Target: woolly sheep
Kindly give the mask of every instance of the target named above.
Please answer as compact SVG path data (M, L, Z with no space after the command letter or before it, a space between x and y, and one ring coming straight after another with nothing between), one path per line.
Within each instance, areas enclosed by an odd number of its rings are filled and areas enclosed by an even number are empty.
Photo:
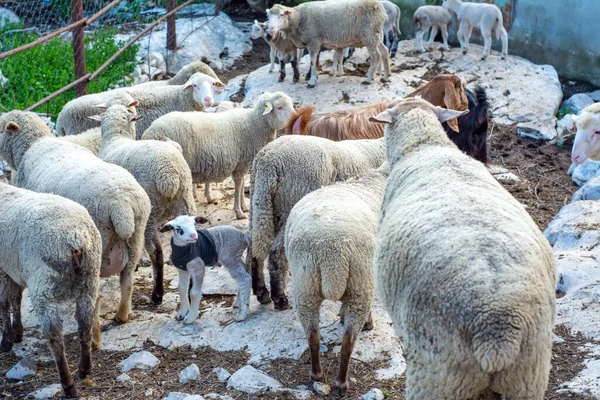
M280 75L278 81L283 82L286 76L285 65L287 59L289 59L293 70L293 82L295 83L299 81L300 75L298 67L298 63L300 58L300 50L294 45L292 41L286 38L280 33L272 35L264 31L268 23L260 23L255 19L252 29L251 38L254 40L262 37L270 46L270 63L269 73L274 71L273 70L275 60L277 57L280 65Z
M100 151L101 137L101 129L98 127L87 130L81 133L76 135L63 136L57 137L61 140L76 144L89 150L95 155L98 156Z
M401 33L399 26L401 14L400 8L395 4L387 0L379 0L387 15L386 21L384 24L383 29L386 47L390 50L390 57L394 58L396 54L399 40Z
M600 161L600 103L596 103L584 108L579 115L573 115L572 118L576 126L577 130L572 150L572 161L577 164L581 164L588 159L595 161Z
M238 323L246 318L249 306L251 279L250 275L247 271L242 256L249 244L249 240L243 232L232 226L219 226L197 231L194 224L208 222L205 218L181 215L160 227L161 232L173 231L171 243L173 264L177 269L179 277L179 282L178 286L181 306L175 319L182 320L186 324L192 323L198 318L204 275L206 266L221 264L237 282L239 286L238 295L232 307L239 309L234 318ZM191 305L188 297L188 290L191 298ZM188 289L191 281L192 289Z
M145 82L134 86L136 88L156 88L161 86L174 85L183 85L196 73L202 73L210 76L218 80L219 78L211 67L202 61L196 61L182 67L176 75L169 79L165 80ZM122 88L116 89L114 90L116 91Z
M377 235L377 222L387 176L387 166L366 174L359 179L353 179L317 190L303 197L291 210L285 228L285 252L289 261L293 289L294 305L307 337L311 358L311 379L322 382L323 374L320 357L319 309L323 300L342 301L342 312L344 327L341 343L339 372L335 384L336 389L334 394L345 395L348 387L348 371L352 351L362 327L368 322L372 330L371 307L375 292L372 264Z
M212 113L216 113L228 111L239 107L239 104L235 102L229 101L221 101L219 102L215 102L211 107L207 108L204 109L204 112Z
M383 26L387 18L384 8L377 0L346 0L344 1L318 1L304 3L292 8L279 5L275 5L267 11L269 18L269 33L274 34L281 32L299 48L308 48L311 60L311 76L308 84L309 88L315 87L317 77L317 57L323 44L339 49L351 46L367 46L370 58L370 67L365 80L365 85L371 83L377 67L382 60L385 80L389 79L390 71L388 52L382 41L383 35ZM342 14L346 18L338 18Z
M223 113L194 113L174 112L157 119L143 135L141 139L154 139L164 136L179 143L183 149L184 157L190 166L194 183L202 183L219 182L231 175L235 183L234 210L238 219L246 218L244 213L247 209L244 196L244 176L249 170L258 151L277 136L275 131L283 128L293 113L292 99L280 91L274 93L264 93L255 103L254 108L233 110ZM213 199L207 199L210 203Z
M259 301L264 304L270 303L269 292L265 285L263 267L265 259L269 259L269 268L271 296L276 309L285 309L289 307L285 292L288 268L283 248L283 238L285 225L292 207L307 194L322 187L344 180L380 166L385 159L385 149L383 139L334 142L326 139L310 136L283 136L263 148L255 158L251 175L251 188L250 227L252 239L251 253L248 262L253 273L253 290Z
M555 260L550 246L522 205L499 184L484 165L459 152L447 137L439 122L456 116L459 112L438 108L420 99L406 99L375 117L388 124L385 135L390 172L381 209L374 263L378 292L392 319L406 355L406 399L474 399L479 398L542 399L547 385L552 351L552 333L555 317Z
M70 101L64 107L57 119L56 130L58 136L73 135L98 126L97 122L86 118L97 114L99 107L105 108L107 102L120 95L128 95L141 102L138 111L145 117L138 125L138 131L140 135L156 118L173 111L202 111L204 107L212 105L215 93L219 93L225 88L224 84L217 79L202 73L196 73L183 85L168 85L157 87L141 88L133 87L83 96Z
M91 359L92 326L97 315L94 311L97 294L101 257L101 236L85 208L74 202L56 195L36 193L0 183L0 202L3 210L0 214L0 304L3 324L3 331L0 350L7 352L12 348L13 342L21 342L23 337L23 327L21 319L21 303L23 287L28 287L32 305L55 360L61 384L67 397L77 397L77 391L67 363L62 333L61 317L57 303L70 301L76 304L76 316L81 350L78 375L82 378L89 374L92 366Z
M442 6L436 6L426 5L418 8L415 12L413 18L418 46L419 49L422 53L426 51L423 41L423 36L431 29L427 46L427 49L431 47L439 29L441 31L443 40L443 50L450 51L447 41L448 37L448 26L451 22L451 13Z
M4 127L4 133L0 135L0 156L4 158L13 169L13 181L17 186L38 192L57 194L77 202L87 209L99 230L102 238L102 265L100 271L100 278L120 274L121 292L121 301L115 318L119 323L128 321L131 310L131 300L133 285L133 271L140 258L144 241L143 235L150 211L150 200L145 192L132 175L121 167L107 163L94 156L90 151L77 145L53 137L50 130L36 114L30 112L12 111L0 116L0 126Z
M158 140L135 141L135 121L141 117L134 113L138 102L132 99L127 106L113 105L102 115L94 117L101 122L102 140L99 156L104 160L124 168L131 173L149 196L151 209L144 233L145 247L153 266L154 286L151 299L153 303L160 304L164 295L163 276L163 252L158 235L158 228L172 217L182 214L195 214L196 210L194 201L191 171L182 154L174 145Z
M469 41L474 27L479 28L484 40L484 46L482 60L485 60L489 54L492 43L492 30L495 30L496 35L496 39L502 41L502 48L501 59L505 59L508 53L508 34L503 25L503 17L499 8L493 4L464 2L460 0L443 0L442 5L446 9L455 13L459 22L459 28L457 35L463 54L467 54L469 47Z

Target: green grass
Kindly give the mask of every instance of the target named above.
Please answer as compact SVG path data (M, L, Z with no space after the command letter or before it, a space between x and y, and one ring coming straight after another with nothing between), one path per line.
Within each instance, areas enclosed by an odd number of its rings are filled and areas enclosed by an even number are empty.
M75 80L73 50L72 43L57 37L43 44L0 61L0 69L9 82L5 89L0 91L0 112L15 109L24 109ZM117 84L128 83L125 77L133 72L138 45L132 45L93 81L88 83L88 94L109 90ZM125 43L115 43L114 39L117 32L114 28L105 28L86 36L86 66L88 72L94 72ZM3 35L0 52L4 52L36 40L38 36L28 31ZM75 97L75 89L66 92L37 109L38 112L46 112L55 118L65 104ZM0 35L9 30L24 28L17 24L8 24L0 31Z

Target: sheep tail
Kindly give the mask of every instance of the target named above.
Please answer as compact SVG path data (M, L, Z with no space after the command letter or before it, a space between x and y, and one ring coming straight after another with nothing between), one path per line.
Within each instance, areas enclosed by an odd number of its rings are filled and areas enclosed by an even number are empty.
M481 366L483 371L490 374L504 370L510 367L519 357L523 340L523 336L527 329L525 321L517 315L507 315L507 311L501 311L497 312L492 311L485 313L485 319L489 321L497 321L489 323L484 321L481 321L486 324L484 328L475 334L472 341L473 351L475 357Z
M135 216L133 210L131 206L125 203L117 203L113 205L110 216L111 221L113 225L115 231L117 235L121 240L126 241L133 236L135 229Z
M307 135L307 127L315 110L315 107L311 105L307 105L305 106L301 106L296 112L290 119L286 127L286 135L294 134Z
M251 236L250 247L253 256L265 260L268 255L276 234L275 229L275 214L273 206L273 195L276 191L277 183L277 170L271 165L266 165L261 168L261 173L257 174L253 171L254 178L253 192L251 196L252 200L251 209L251 219L250 223L251 229Z
M181 186L180 179L180 174L177 169L167 161L163 165L162 167L158 169L156 177L156 187L159 194L164 198L168 199L172 199L176 197L179 191Z
M414 20L416 31L420 31L421 27L421 23L419 19L416 17L415 16Z
M331 268L331 265L327 265L328 260L323 260L320 264L321 282L321 288L324 298L331 300L340 300L346 291L346 286L348 281L349 271L349 265L342 265L336 268Z
M501 12L498 12L498 15L496 19L496 40L500 40L502 33L504 29L503 22L503 17Z

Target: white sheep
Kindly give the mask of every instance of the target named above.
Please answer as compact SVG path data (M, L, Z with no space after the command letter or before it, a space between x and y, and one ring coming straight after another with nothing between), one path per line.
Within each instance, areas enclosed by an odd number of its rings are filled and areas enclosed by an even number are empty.
M234 203L234 210L238 219L243 219L247 210L244 194L244 176L249 170L258 151L276 137L276 131L284 127L294 111L291 98L281 92L262 94L256 102L253 108L232 110L224 113L216 113L172 112L158 119L145 131L141 139L155 139L164 136L179 143L183 149L184 157L190 166L194 183L220 182L229 176L233 178L235 184ZM211 198L206 199L212 203Z
M378 292L392 319L406 356L406 399L470 399L503 397L509 399L542 399L547 386L552 352L552 334L555 318L555 261L551 247L523 206L498 183L483 164L460 152L447 136L439 121L457 117L461 112L439 108L421 99L403 99L396 106L377 115L376 120L386 123L385 136L390 171L380 214L377 246L373 257Z
M221 81L203 73L195 73L184 85L170 85L146 87L139 88L136 86L105 92L83 96L70 101L64 107L57 119L56 130L58 136L71 135L77 134L98 126L97 122L86 118L98 114L98 107L106 108L106 104L116 96L128 95L135 99L139 100L141 104L138 110L145 117L138 125L138 131L140 135L156 118L173 111L200 111L213 104L215 93L220 93L226 87Z
M339 49L338 54L334 59L338 59L344 47L356 46L367 46L370 58L370 67L365 80L365 85L371 83L379 63L383 62L385 80L389 79L390 71L388 52L382 41L383 35L383 28L387 15L382 5L376 0L346 0L342 1L318 1L304 3L292 8L279 5L275 5L267 11L269 18L269 31L273 36L280 31L299 48L308 48L311 60L311 73L308 88L314 87L317 79L317 58L323 44Z
M290 135L281 137L264 147L257 155L253 164L251 176L251 188L250 227L252 238L252 246L248 263L253 273L253 290L259 301L264 304L270 303L269 292L265 285L263 267L265 260L270 260L268 265L272 300L276 309L285 309L289 307L287 298L284 292L288 273L287 260L284 253L284 243L283 238L285 226L289 213L296 203L310 192L363 173L382 164L385 158L385 147L383 139L369 140L349 140L337 142L322 138L311 136Z
M581 164L588 159L595 161L600 161L600 103L595 103L584 108L579 115L571 115L576 126L577 130L572 149L572 161L577 164Z
M154 286L151 299L153 303L160 304L164 295L163 276L164 257L158 234L158 228L168 220L180 214L195 214L196 210L193 195L193 186L191 172L180 150L174 145L158 140L135 141L135 121L141 118L136 113L137 100L132 100L127 106L113 104L104 114L93 117L101 123L102 139L99 155L101 159L124 168L132 174L150 198L151 209L145 231L145 248L150 258L153 268Z
M98 288L102 244L100 234L86 209L73 201L55 195L37 193L0 183L0 203L2 207L0 214L0 308L3 324L3 332L0 350L6 352L12 348L13 342L21 342L23 337L23 327L21 319L21 303L23 287L27 286L33 308L40 322L41 328L54 357L62 387L67 397L77 397L77 391L67 362L62 334L62 316L58 305L67 301L76 304L76 318L81 349L78 374L82 378L89 374L92 366L91 359L92 328L97 315L94 311ZM7 124L3 135L12 135L13 127Z
M150 81L133 86L139 89L142 88L153 88L170 85L183 85L196 73L202 73L210 76L218 80L219 78L211 67L202 61L195 61L184 66L178 71L176 75L171 78L166 80ZM115 90L119 90L120 88Z
M239 103L234 102L230 101L219 101L221 102L216 102L210 107L204 109L204 112L213 113L218 113L227 111L238 108L239 107Z
M387 19L383 26L385 43L390 52L390 57L394 58L396 54L399 40L401 33L399 25L400 24L401 12L398 6L390 1L386 0L379 0L387 14Z
M102 237L102 265L100 271L100 278L120 274L121 292L120 304L115 318L119 323L128 321L131 310L131 301L133 286L133 271L141 256L144 240L144 231L150 211L150 200L144 190L130 173L118 166L102 161L85 148L54 137L44 122L33 112L12 111L0 116L0 126L6 127L0 135L0 156L4 158L14 170L12 179L17 186L39 192L57 194L77 202L87 209L99 230Z
M286 75L285 66L286 60L289 59L293 70L293 81L294 83L298 82L300 77L298 65L301 55L301 51L294 45L292 41L286 38L280 33L272 35L264 31L266 30L268 23L260 23L255 19L251 33L251 39L263 38L270 45L270 62L269 73L273 72L275 60L278 59L280 67L280 75L278 81L283 82Z
M482 60L486 59L490 52L492 41L492 29L496 34L496 39L502 41L502 48L501 59L505 59L508 53L508 34L503 25L503 18L502 13L498 7L492 4L464 2L460 0L443 0L442 6L448 10L455 13L459 22L459 28L457 35L463 54L467 54L469 47L469 41L474 27L479 28L484 40L484 47L482 56Z
M249 247L249 240L243 232L232 226L219 226L206 229L196 230L195 225L208 222L205 218L183 215L166 223L160 228L161 232L173 231L171 243L172 254L171 259L178 272L179 278L178 286L180 298L180 308L176 316L176 320L182 320L186 324L191 324L198 318L199 310L199 304L202 298L202 287L206 266L221 264L238 284L239 288L233 307L239 309L234 318L238 322L244 320L247 316L250 300L251 276L247 271L242 257L244 252ZM188 290L192 301L188 300ZM190 281L192 282L191 290L189 289Z
M415 12L413 18L418 46L419 49L422 53L426 51L423 41L423 37L429 30L431 27L431 31L427 45L427 49L431 47L439 29L441 31L443 40L443 50L450 51L447 40L448 40L448 26L451 22L451 15L448 10L441 6L434 6L428 5L419 7Z
M359 333L366 323L372 330L371 307L375 292L372 264L377 235L378 212L381 206L387 175L387 165L378 170L364 174L358 179L353 179L317 190L303 197L291 210L285 228L285 252L289 261L293 289L294 305L307 337L311 358L311 378L319 382L324 378L320 358L319 310L323 300L341 301L344 327L341 343L339 372L335 384L335 394L345 395L348 387L348 372L351 355Z

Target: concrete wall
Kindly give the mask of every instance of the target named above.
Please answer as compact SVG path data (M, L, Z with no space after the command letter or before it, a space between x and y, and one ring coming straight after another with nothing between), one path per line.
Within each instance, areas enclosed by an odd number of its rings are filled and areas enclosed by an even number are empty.
M483 0L501 5L505 19L512 19L512 24L509 28L509 54L519 55L539 64L552 64L560 75L567 78L588 81L600 87L600 37L597 32L600 21L600 0ZM412 16L417 7L433 1L419 0L392 0L402 9L401 29L405 37L414 37ZM472 41L479 42L479 34L474 33ZM451 42L457 43L455 35L451 32ZM499 43L495 43L494 49L499 49ZM452 21L455 29L456 22Z

